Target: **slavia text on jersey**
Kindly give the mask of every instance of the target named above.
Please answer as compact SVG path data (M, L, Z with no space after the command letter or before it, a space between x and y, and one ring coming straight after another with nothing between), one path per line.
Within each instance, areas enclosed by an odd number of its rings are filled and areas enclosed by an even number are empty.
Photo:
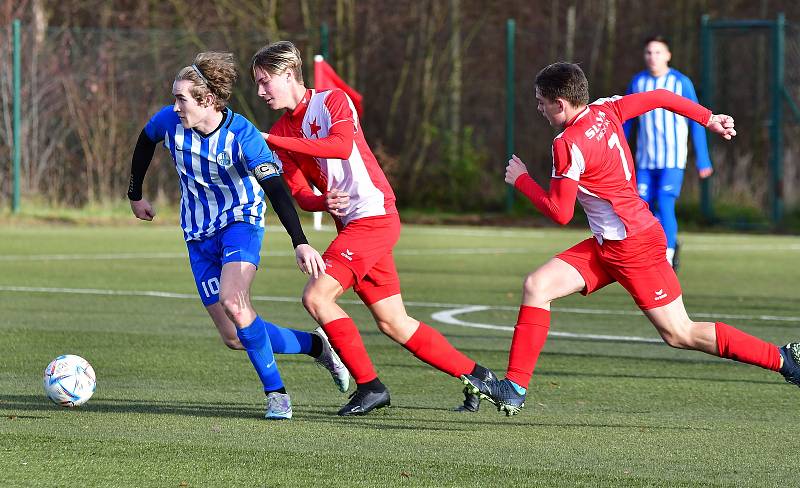
M606 115L603 111L599 111L595 118L595 122L590 128L585 131L585 136L589 139L595 139L598 141L602 139L606 133L610 124L610 119L609 121Z

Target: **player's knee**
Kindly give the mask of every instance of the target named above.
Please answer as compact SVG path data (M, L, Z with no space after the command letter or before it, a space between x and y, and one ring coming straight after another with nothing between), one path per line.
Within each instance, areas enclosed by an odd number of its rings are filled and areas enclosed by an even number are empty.
M552 300L547 291L551 288L548 284L546 280L536 273L533 273L527 276L523 284L523 290L524 296L528 299L532 299L537 302L548 302Z
M306 288L303 292L303 305L308 312L312 317L316 317L321 311L335 303L336 303L336 298L331 296L323 290L312 287L310 288Z
M226 315L237 324L241 324L242 322L241 317L247 312L249 307L244 297L239 294L220 294L220 303Z
M391 338L397 336L401 328L396 321L392 321L378 320L376 323L379 330L384 334Z
M302 298L302 304L312 316L316 317L319 313L330 301L325 295L318 290L313 288L307 288L304 292Z
M380 319L376 321L379 330L390 338L398 342L404 342L404 339L408 339L410 329L418 324L418 322L406 316L401 316L403 315L386 319Z
M693 342L692 337L688 329L681 327L671 329L669 330L661 331L661 335L666 344L673 348L682 349L689 349L693 348Z

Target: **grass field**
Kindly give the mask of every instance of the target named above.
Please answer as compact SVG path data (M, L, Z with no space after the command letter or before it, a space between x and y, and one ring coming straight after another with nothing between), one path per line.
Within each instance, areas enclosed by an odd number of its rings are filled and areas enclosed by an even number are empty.
M450 412L462 398L460 382L428 367L378 333L364 307L347 294L344 306L355 318L381 376L392 392L392 407L362 418L339 418L334 413L347 398L335 390L329 376L304 356L280 356L279 364L294 404L294 419L283 423L263 420L263 393L245 354L226 350L197 298L178 228L134 223L113 227L27 225L0 229L0 486L179 487L611 486L797 486L800 391L771 372L649 342L658 337L617 284L590 297L569 297L556 305L553 332L633 337L646 341L553 337L547 343L532 383L526 408L515 418L506 418L487 405L476 415ZM410 314L439 328L456 346L483 364L504 372L511 335L508 330L476 328L469 325L513 326L523 276L554 253L585 237L585 231L405 226L396 255ZM777 344L800 338L800 238L791 237L684 234L682 281L689 314L712 321L714 316ZM298 300L305 278L296 270L285 234L270 228L253 291L260 314L279 324L310 330L313 326ZM85 356L99 375L97 393L87 405L73 411L53 406L43 395L41 377L44 366L62 352ZM332 232L311 232L312 243L323 249Z

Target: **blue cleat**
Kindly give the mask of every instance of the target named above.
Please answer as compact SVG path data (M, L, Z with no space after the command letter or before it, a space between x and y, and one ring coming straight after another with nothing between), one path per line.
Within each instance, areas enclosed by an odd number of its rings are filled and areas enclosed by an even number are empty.
M525 397L527 395L518 393L511 381L507 379L501 380L494 378L487 380L482 380L470 375L462 375L461 379L465 386L465 393L469 392L480 397L482 399L486 399L496 405L499 411L504 411L508 417L516 414L524 407Z
M800 386L800 343L794 342L779 348L779 351L783 359L783 365L779 371L784 377L787 382L795 385Z

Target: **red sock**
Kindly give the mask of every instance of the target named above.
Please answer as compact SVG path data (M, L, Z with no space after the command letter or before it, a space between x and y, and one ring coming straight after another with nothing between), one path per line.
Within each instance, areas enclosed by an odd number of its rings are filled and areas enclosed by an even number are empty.
M523 388L527 388L534 370L539 354L545 343L550 325L550 311L539 308L522 305L519 312L517 323L515 327L510 351L508 367L506 377Z
M363 384L377 378L377 374L369 357L354 321L349 316L329 322L321 326L330 340L331 345L347 368L357 384Z
M777 372L780 368L781 356L777 346L745 333L731 326L721 322L716 322L715 326L718 349L720 357L758 366Z
M452 376L456 377L471 373L476 363L452 346L442 334L432 327L420 322L418 329L403 346L407 349L416 357L422 361Z

